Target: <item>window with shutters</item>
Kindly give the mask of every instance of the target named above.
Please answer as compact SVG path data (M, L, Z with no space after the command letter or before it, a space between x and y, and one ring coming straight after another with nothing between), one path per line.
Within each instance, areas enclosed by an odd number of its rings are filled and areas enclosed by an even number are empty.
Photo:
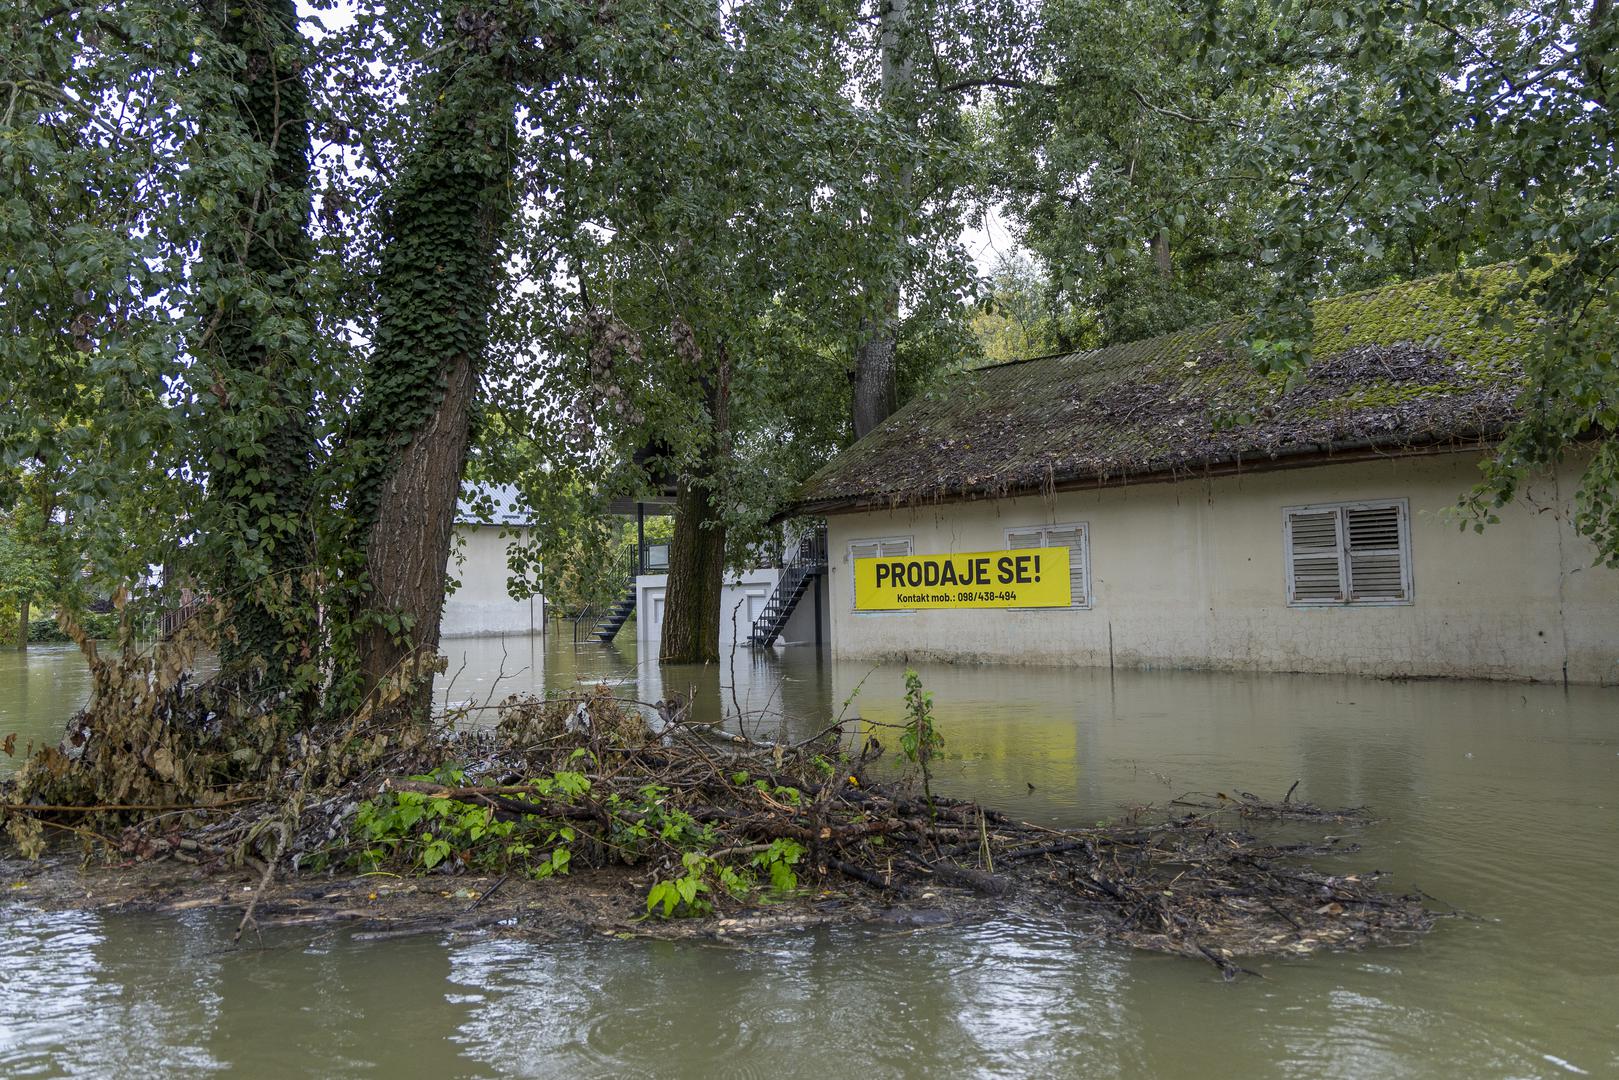
M1007 549L1050 547L1067 547L1069 551L1069 567L1071 591L1070 608L1086 609L1091 606L1089 581L1088 526L1082 523L1006 529Z
M848 559L850 588L850 609L860 614L895 614L892 612L858 612L856 605L853 567L855 559L881 557L902 557L912 555L912 540L909 536L857 540L851 541L848 548Z
M1408 508L1405 500L1291 507L1284 509L1284 542L1288 604L1296 606L1364 604L1407 604L1412 602Z

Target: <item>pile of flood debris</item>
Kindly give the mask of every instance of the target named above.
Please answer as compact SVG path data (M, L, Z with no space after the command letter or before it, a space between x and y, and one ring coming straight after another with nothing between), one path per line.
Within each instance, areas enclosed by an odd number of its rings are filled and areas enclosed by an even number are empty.
M618 699L605 687L555 698L513 697L498 706L495 726L441 735L378 760L364 774L319 790L283 781L272 794L133 818L92 846L96 856L66 899L61 874L5 864L19 895L34 901L180 910L213 907L242 910L242 927L347 922L370 936L481 928L556 934L560 926L637 935L733 934L830 921L877 920L917 926L1002 910L1011 902L1063 919L1088 933L1145 949L1200 958L1235 976L1244 957L1405 944L1431 928L1437 915L1418 895L1395 895L1374 872L1325 872L1315 863L1358 850L1334 837L1305 841L1257 834L1261 822L1356 824L1365 810L1326 810L1285 797L1270 803L1250 794L1185 797L1165 809L1138 808L1121 822L1080 829L1043 828L966 800L927 794L896 751L904 734L863 723L858 741L835 723L810 741L762 743L688 720L690 701L638 703ZM4 814L33 816L73 831L90 807L30 807L5 796Z

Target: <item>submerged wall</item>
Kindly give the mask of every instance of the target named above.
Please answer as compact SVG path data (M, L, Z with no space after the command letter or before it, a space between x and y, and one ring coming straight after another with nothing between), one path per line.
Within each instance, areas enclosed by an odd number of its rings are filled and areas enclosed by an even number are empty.
M900 658L1110 666L1318 672L1395 676L1452 676L1619 683L1619 571L1594 566L1595 548L1573 532L1568 513L1580 470L1575 464L1532 486L1483 533L1464 531L1449 510L1478 477L1476 452L1326 466L904 510L832 515L829 519L831 642L836 657ZM1091 606L1080 610L944 610L861 614L854 611L849 544L862 539L910 537L915 554L1006 549L1007 530L1031 525L1078 523L1088 526ZM1283 508L1303 504L1408 499L1412 596L1409 604L1291 608L1287 600Z
M778 568L755 568L740 574L727 573L722 583L720 644L728 646L734 642L746 642L754 624L774 591L781 572ZM636 580L637 594L636 635L640 643L660 640L667 575L639 575ZM817 596L807 591L787 621L777 644L813 644L816 640L815 606ZM823 639L829 631L826 585L824 577L818 582L821 602L821 632Z
M510 572L507 559L508 548L518 537L502 536L503 526L456 525L456 541L447 568L450 577L460 582L459 587L447 597L442 618L441 637L456 637L495 635L522 635L543 633L545 624L544 600L541 596L520 600L513 599L506 588Z

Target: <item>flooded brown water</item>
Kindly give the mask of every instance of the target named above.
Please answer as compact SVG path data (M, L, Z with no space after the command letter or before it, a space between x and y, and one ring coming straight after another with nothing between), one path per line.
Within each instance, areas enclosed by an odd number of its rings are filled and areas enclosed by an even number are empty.
M947 742L940 786L1045 824L1084 824L1188 791L1247 790L1274 798L1299 778L1301 796L1321 804L1369 804L1379 815L1343 868L1376 868L1478 916L1447 923L1414 948L1269 963L1262 979L1223 984L1210 967L1093 942L1049 920L1019 915L935 930L843 929L791 933L751 946L604 941L542 946L490 938L353 942L344 933L274 933L252 948L231 948L232 920L43 914L0 901L0 1075L9 1076L416 1076L901 1077L918 1076L1229 1077L1619 1077L1619 690L1480 683L939 666L922 668ZM643 701L695 687L710 716L742 710L750 727L806 734L843 709L872 720L899 717L901 670L840 664L801 649L713 668L664 671L638 662L633 644L578 648L564 635L546 641L453 641L444 700L478 704L517 689L609 680ZM52 739L87 687L71 650L38 650L25 659L0 653L0 731Z

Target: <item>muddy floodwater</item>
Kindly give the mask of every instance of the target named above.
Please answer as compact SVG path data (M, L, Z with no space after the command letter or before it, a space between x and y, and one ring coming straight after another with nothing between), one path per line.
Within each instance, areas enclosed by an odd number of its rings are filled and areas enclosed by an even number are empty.
M602 940L543 946L491 937L354 942L343 931L277 932L238 949L229 944L234 919L43 914L0 899L0 1076L198 1076L225 1070L252 1077L900 1077L907 1076L1242 1077L1619 1077L1619 690L1473 682L1393 682L1331 677L923 666L947 746L936 785L1044 825L1083 825L1186 792L1248 791L1276 798L1297 778L1300 796L1322 805L1371 805L1380 821L1356 833L1364 851L1338 860L1345 870L1373 868L1470 912L1411 948L1263 963L1263 978L1223 984L1211 966L1099 944L1027 914L937 929L867 928L801 931L749 945ZM608 681L643 701L695 689L700 712L746 715L750 730L808 735L837 714L892 721L901 715L902 669L833 662L809 649L790 649L713 668L664 670L638 660L634 644L575 646L566 632L546 639L452 640L440 701L478 707L516 690ZM71 649L39 648L25 657L0 652L0 734L52 740L88 690L82 663Z

